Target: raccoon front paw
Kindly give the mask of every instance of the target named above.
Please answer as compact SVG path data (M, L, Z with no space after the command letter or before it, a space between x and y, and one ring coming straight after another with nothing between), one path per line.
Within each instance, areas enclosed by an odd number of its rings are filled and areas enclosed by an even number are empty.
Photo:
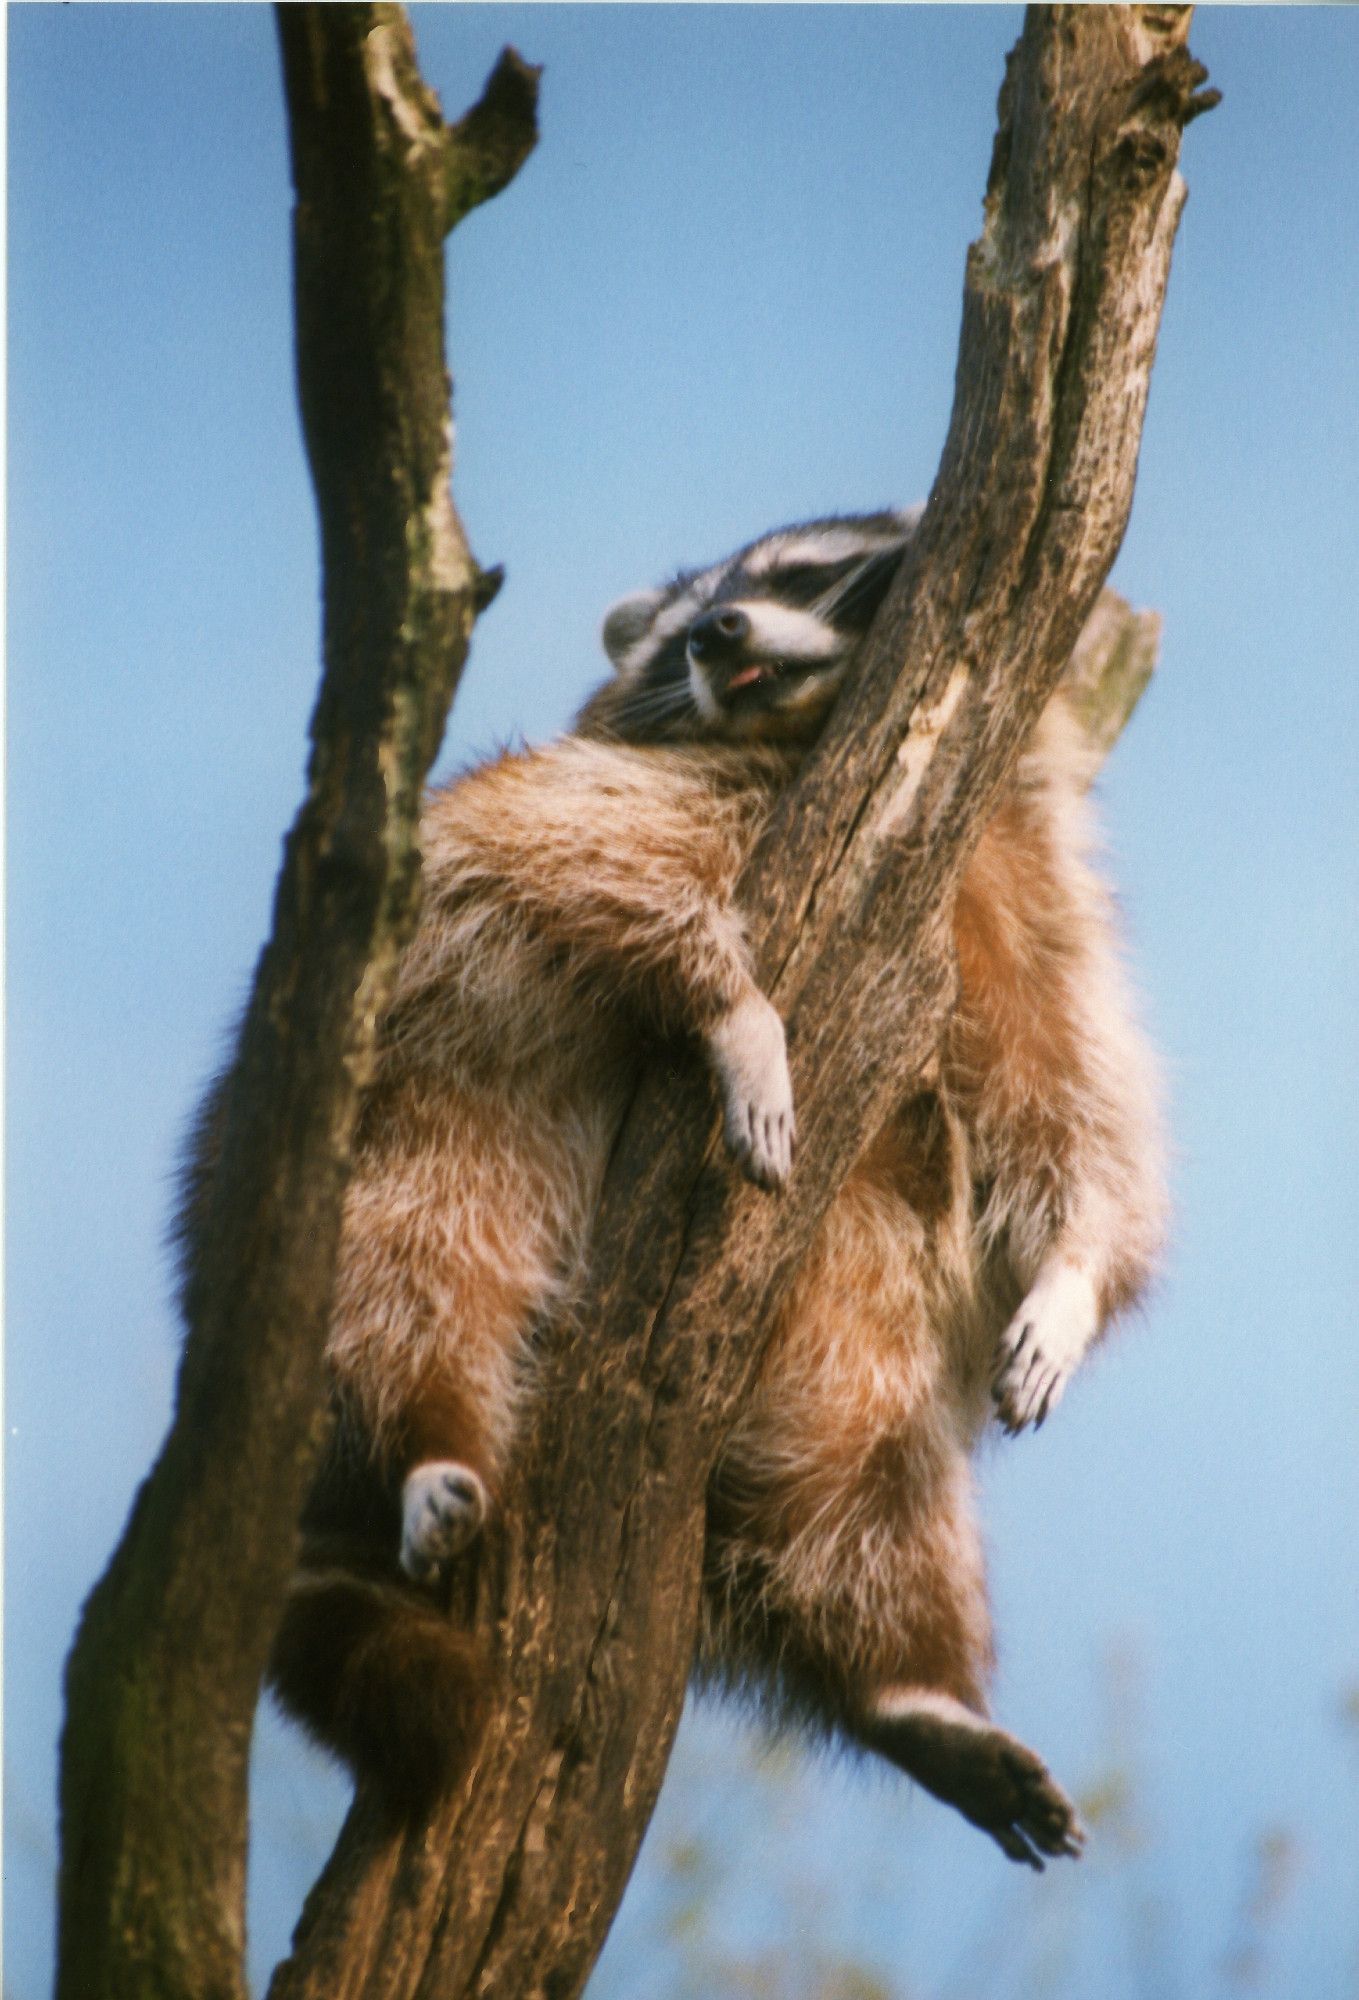
M723 1095L725 1140L730 1151L747 1176L765 1189L777 1189L787 1180L791 1168L796 1135L791 1080L788 1067L784 1028L778 1013L762 993L754 992L736 1004L709 1033L709 1049Z
M992 1395L1002 1427L1013 1436L1030 1424L1037 1429L1061 1399L1066 1386L1098 1330L1099 1318L1095 1288L1088 1274L1077 1265L1064 1262L1045 1267L1000 1339Z
M402 1506L403 1526L400 1560L402 1569L417 1583L430 1583L477 1536L485 1522L489 1503L485 1482L469 1467L457 1461L430 1461L415 1467L404 1482Z

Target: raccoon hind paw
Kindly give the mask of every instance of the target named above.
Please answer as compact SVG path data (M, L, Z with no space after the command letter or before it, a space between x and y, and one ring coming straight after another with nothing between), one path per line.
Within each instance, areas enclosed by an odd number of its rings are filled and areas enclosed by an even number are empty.
M456 1460L433 1460L416 1466L405 1480L402 1498L402 1537L399 1562L407 1575L418 1584L435 1582L449 1563L475 1539L484 1525L490 1502L484 1480L470 1467Z
M881 1700L868 1735L869 1742L943 1802L952 1805L995 1841L1008 1858L1042 1872L1045 1857L1080 1856L1086 1836L1074 1806L1035 1751L952 1698L928 1692L901 1691Z

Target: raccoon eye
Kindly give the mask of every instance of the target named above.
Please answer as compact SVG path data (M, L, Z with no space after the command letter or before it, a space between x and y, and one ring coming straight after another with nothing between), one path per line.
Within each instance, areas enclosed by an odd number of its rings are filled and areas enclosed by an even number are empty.
M834 563L791 563L773 573L772 592L780 600L812 613L846 632L864 632L886 594L904 554L904 542L876 550L861 551Z
M778 568L772 579L774 593L781 602L787 602L804 608L812 604L848 576L861 558L852 558L833 564L795 563Z

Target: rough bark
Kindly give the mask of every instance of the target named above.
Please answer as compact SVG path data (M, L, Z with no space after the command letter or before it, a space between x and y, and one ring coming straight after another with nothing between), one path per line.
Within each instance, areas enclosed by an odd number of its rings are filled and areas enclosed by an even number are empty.
M173 1425L109 1568L88 1601L68 1668L61 1788L62 1840L59 1995L68 2000L121 1996L242 1996L247 1754L259 1681L294 1552L294 1529L311 1461L340 1208L356 1111L372 1062L374 1028L418 904L418 800L489 582L473 562L449 496L451 437L443 346L443 236L452 219L505 182L533 144L533 73L507 51L479 108L450 135L417 72L405 18L392 6L284 7L279 20L293 136L299 387L320 510L325 568L324 671L314 718L307 794L287 842L274 913L223 1101L222 1148L197 1271L185 1297L188 1327Z
M642 1083L612 1160L595 1239L591 1303L578 1330L558 1329L547 1342L546 1383L467 1611L484 1631L499 1696L464 1785L427 1824L394 1828L361 1791L272 1990L276 2000L576 1994L586 1978L624 1885L666 1765L693 1650L706 1479L794 1271L828 1202L865 1142L931 1059L954 985L942 914L970 848L1097 598L1124 531L1171 247L1185 192L1176 168L1181 128L1214 99L1185 48L1189 10L1166 7L1033 9L1006 69L982 235L969 254L954 416L919 537L871 636L864 672L753 857L742 888L762 980L788 1023L800 1129L799 1165L777 1201L738 1182L716 1146L711 1095L701 1077L654 1073Z

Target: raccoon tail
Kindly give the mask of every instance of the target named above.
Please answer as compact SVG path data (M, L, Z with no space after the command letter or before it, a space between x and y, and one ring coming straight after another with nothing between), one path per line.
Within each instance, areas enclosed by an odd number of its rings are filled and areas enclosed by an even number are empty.
M341 1568L302 1568L294 1578L266 1675L282 1704L318 1742L348 1765L356 1778L406 1817L428 1809L457 1779L476 1737L485 1703L484 1668L474 1636L453 1623L430 1597L407 1585Z

